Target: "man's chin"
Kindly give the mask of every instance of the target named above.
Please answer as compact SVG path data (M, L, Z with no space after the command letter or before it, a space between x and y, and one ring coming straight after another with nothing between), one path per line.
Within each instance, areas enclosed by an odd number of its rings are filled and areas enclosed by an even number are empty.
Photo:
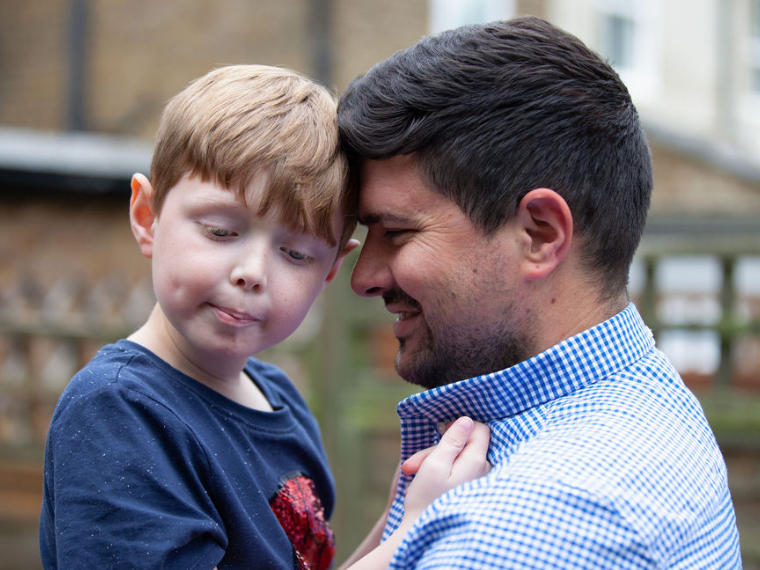
M451 378L451 368L447 368L432 361L429 356L416 353L410 353L407 347L403 346L403 341L395 360L395 369L399 376L409 383L420 386L426 389L430 389L442 386L459 380Z

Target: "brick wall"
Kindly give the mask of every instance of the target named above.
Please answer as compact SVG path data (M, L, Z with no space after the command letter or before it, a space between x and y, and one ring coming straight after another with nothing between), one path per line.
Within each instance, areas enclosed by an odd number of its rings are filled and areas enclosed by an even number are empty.
M308 0L281 0L277 2L228 0L186 2L182 0L110 0L106 2L87 1L83 97L86 128L98 132L152 138L164 101L194 79L216 66L235 63L258 63L287 66L314 76L312 3ZM65 130L67 122L67 94L71 62L69 58L70 3L57 0L9 1L0 4L0 125L19 126L45 130ZM384 57L417 41L427 30L427 3L423 0L378 0L372 1L332 0L333 68L331 87L341 91L352 78Z
M280 0L276 2L225 0L187 2L180 0L111 0L92 4L92 26L89 70L91 81L89 88L91 126L98 131L152 137L165 100L186 86L189 81L220 65L242 63L281 65L308 72L310 67L308 41L308 0Z
M0 78L0 124L41 129L60 129L64 126L65 106L62 94L65 90L66 36L67 21L65 13L67 3L56 0L37 0L30 2L23 0L6 0L0 3Z

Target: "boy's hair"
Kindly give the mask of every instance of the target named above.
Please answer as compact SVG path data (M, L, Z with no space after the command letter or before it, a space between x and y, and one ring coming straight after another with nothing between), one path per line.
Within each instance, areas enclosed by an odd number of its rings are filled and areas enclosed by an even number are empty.
M485 234L493 232L516 214L520 199L533 188L549 187L563 196L572 211L575 230L582 239L584 264L602 279L602 297L615 296L625 289L629 267L643 232L653 184L651 158L646 138L628 91L614 70L577 38L538 18L528 17L476 26L466 26L430 37L380 63L350 83L338 107L342 141L352 163L415 153L417 165L427 184L456 203Z
M257 214L275 211L283 222L296 230L315 235L332 246L345 244L355 228L356 196L348 186L347 162L339 144L335 97L325 88L303 75L289 69L259 65L237 65L218 68L191 83L187 88L169 100L162 115L151 166L151 182L154 189L154 210L159 214L167 193L187 174L235 191L245 200L245 188L261 173L267 176L267 187L258 206ZM334 236L333 220L337 211L344 217L341 236Z

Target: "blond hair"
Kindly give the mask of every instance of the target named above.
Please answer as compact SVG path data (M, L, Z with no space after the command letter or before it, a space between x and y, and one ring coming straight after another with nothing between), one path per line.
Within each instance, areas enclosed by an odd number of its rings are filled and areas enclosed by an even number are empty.
M151 179L154 190L154 208L157 215L169 190L187 173L236 191L245 201L245 190L257 175L266 174L267 187L258 204L258 215L275 210L282 221L293 228L319 237L332 246L345 244L355 227L355 197L348 187L347 162L339 147L336 99L328 90L305 76L289 69L259 65L237 65L218 68L191 83L187 88L169 100L162 115L151 166ZM345 217L341 236L334 236L333 219L338 211Z

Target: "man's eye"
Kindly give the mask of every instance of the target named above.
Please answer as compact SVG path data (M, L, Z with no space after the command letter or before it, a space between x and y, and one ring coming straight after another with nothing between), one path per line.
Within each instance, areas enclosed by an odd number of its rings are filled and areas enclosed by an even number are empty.
M384 233L384 237L389 240L393 240L393 239L398 237L407 232L409 230L397 229L386 229Z

